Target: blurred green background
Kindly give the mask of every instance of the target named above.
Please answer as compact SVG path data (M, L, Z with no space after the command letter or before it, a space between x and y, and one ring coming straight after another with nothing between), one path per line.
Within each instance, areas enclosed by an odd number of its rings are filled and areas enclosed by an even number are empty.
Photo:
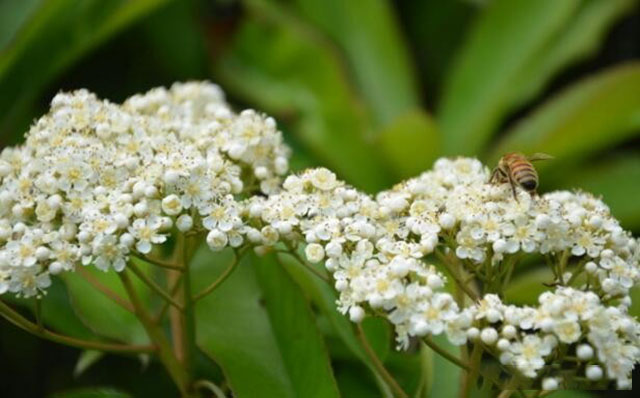
M236 108L253 107L276 117L288 143L294 148L293 169L324 165L358 188L374 193L430 167L437 157L445 155L475 155L492 166L505 151L546 152L557 158L539 165L542 192L557 189L582 189L601 195L625 228L640 233L640 8L635 0L441 0L419 1L265 0L225 1L121 0L0 0L0 148L19 143L31 122L46 111L55 92L83 87L113 101L121 101L129 95L179 80L208 79L220 84ZM40 397L73 388L98 385L104 388L63 396L172 396L174 389L158 366L145 360L115 356L99 357L76 350L38 341L0 320L0 397ZM380 396L377 384L354 348L342 320L331 307L332 295L286 265L292 294L310 305L299 310L313 315L317 325L310 335L320 334L318 349L328 348L336 385L344 397ZM403 378L402 385L417 396L445 396L455 385L454 372L439 381L431 379L433 368L450 369L428 353L394 353L390 329L375 318L366 328L387 366ZM76 310L60 315L60 306L51 310L53 328L81 335L96 327ZM521 271L515 302L531 302L545 275L543 270ZM284 277L261 270L229 280L241 287L252 281L265 298L271 293L269 282ZM78 293L71 282L57 283L47 300L65 304ZM283 368L287 368L300 352L283 350ZM201 366L207 374L221 371L203 355ZM209 303L216 312L221 299L235 300L231 290ZM228 371L223 348L217 346L212 353ZM209 331L217 337L233 335L231 331ZM288 337L276 328L273 333L276 340ZM203 254L200 262L222 261ZM293 381L293 393L305 391ZM279 315L269 311L266 322ZM633 310L638 314L639 296Z

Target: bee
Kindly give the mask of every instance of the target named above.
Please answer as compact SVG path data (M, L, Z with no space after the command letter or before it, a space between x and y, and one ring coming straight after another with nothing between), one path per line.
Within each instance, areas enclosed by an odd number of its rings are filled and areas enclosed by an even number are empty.
M509 183L511 187L514 198L517 202L516 190L516 186L519 186L531 194L536 194L536 189L538 186L538 174L531 162L535 161L553 159L552 156L542 153L538 153L528 156L521 153L507 153L500 159L497 166L492 173L489 181L492 183Z

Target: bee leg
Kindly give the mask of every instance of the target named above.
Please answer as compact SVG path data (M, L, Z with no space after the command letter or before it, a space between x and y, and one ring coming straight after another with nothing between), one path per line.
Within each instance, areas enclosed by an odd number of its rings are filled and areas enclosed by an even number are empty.
M508 176L509 184L510 184L513 196L517 203L518 201L516 190L516 185L512 178L511 173L508 173L507 176Z
M494 168L491 174L489 181L489 183L496 184L504 182L506 182L505 174L499 167L495 167L497 168Z
M499 172L498 168L494 168L491 174L489 181L489 183L493 183L497 182L497 177L499 173Z

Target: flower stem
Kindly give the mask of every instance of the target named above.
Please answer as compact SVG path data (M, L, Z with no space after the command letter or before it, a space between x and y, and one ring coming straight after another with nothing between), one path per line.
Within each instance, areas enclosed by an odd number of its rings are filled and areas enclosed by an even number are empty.
M396 397L404 398L408 398L408 396L393 377L386 369L370 345L360 323L357 323L355 327L357 337L361 343L377 372L393 391Z
M471 290L467 284L466 285L457 272L455 264L451 264L451 262L448 257L438 250L436 249L435 254L445 267L456 283L456 285L466 293L468 297L477 302L478 298L476 293Z
M234 258L230 265L225 270L216 280L200 292L194 296L192 300L195 302L203 298L209 294L213 291L220 285L232 274L239 262L241 257L237 254L234 254Z
M182 267L178 264L170 262L165 262L161 260L149 257L143 254L133 250L135 257L143 261L159 267L164 268L175 270L182 270Z
M182 335L183 340L182 344L184 357L182 359L184 368L191 384L193 379L195 364L195 358L197 350L196 341L195 312L195 304L191 289L191 271L190 267L191 251L194 246L193 241L194 237L190 236L186 236L179 248L181 249L180 255L183 268L183 299L183 311L181 319Z
M289 251L280 250L276 251L276 253L288 255L295 258L300 264L310 272L323 281L328 284L332 284L329 278L321 273L307 262L306 260L299 255L295 248L289 246Z
M170 294L173 298L177 294L178 290L181 286L182 278L182 274L180 273L176 275L176 272L168 270L168 275L169 283L173 284L170 289ZM155 323L160 323L164 317L170 305L168 301L165 301L155 317Z
M82 349L88 349L121 353L147 353L155 351L155 347L151 345L130 345L100 342L81 339L56 333L46 329L44 327L34 323L25 318L2 301L0 301L0 315L16 326L38 337L61 344Z
M150 278L131 261L127 267L143 282L153 291L159 295L169 303L179 310L182 310L182 306L176 301L162 288Z
M463 380L462 387L460 393L460 398L465 398L470 397L471 388L477 384L477 379L479 370L481 365L482 355L483 350L481 344L474 344L470 357L470 363L469 365L470 369L465 372Z
M171 377L183 395L187 394L189 383L188 378L188 374L177 359L173 352L170 342L159 325L155 324L150 315L144 307L135 289L131 280L126 272L120 272L118 274L124 287L135 310L136 317L140 320L150 339L158 348L159 357Z
M470 371L470 366L451 354L447 351L440 347L428 337L423 337L423 342L428 346L435 352L452 363L464 370Z

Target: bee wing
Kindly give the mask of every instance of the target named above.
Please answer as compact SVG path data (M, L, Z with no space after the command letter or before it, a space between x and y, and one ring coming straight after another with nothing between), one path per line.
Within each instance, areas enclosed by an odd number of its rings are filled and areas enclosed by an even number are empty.
M547 160L554 159L554 157L548 154L544 153L535 153L527 157L527 159L530 161L534 161Z

